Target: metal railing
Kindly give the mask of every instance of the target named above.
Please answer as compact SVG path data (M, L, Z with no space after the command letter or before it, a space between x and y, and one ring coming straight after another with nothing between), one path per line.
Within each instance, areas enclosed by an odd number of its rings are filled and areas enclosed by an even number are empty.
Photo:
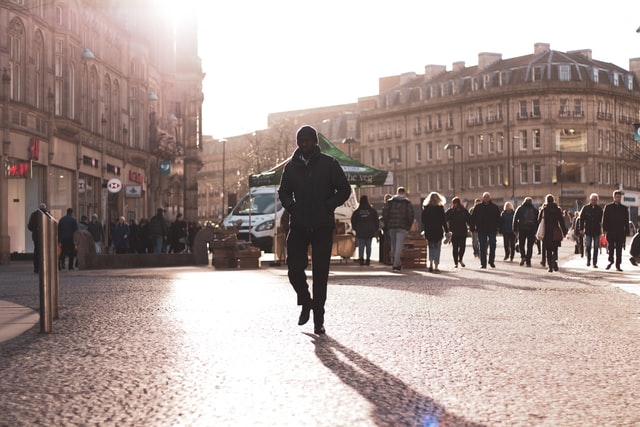
M47 212L39 210L37 241L35 242L38 247L39 282L40 298L40 325L41 333L52 333L53 320L59 318L58 307L58 250L57 221Z

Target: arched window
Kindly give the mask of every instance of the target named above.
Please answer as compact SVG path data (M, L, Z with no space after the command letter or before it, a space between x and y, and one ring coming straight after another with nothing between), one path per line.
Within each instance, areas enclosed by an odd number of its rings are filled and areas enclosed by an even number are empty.
M34 36L34 73L35 71L34 80L34 86L35 105L37 109L41 109L45 108L45 98L44 75L44 40L41 32L37 30Z
M21 102L24 101L24 95L23 82L25 63L25 28L23 23L20 19L16 18L10 22L9 29L9 43L10 47L9 70L11 80L10 95L10 99Z

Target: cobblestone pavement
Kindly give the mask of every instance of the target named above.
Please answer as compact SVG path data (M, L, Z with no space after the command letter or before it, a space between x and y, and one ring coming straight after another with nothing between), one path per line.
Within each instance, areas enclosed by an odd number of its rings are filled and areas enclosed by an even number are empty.
M236 271L217 271L210 268L60 272L60 319L54 322L52 334L40 334L38 326L0 346L0 425L125 426L582 426L587 425L640 426L640 296L623 289L640 280L640 270L626 263L624 273L589 269L564 246L560 273L548 273L537 264L530 268L498 260L496 269L480 270L478 261L467 255L467 268L453 269L447 258L451 249L444 246L440 275L413 269L394 274L386 267L333 264L327 305L326 336L312 335L313 324L297 327L298 308L283 267ZM29 269L7 273L1 269L0 298L37 309L37 279Z

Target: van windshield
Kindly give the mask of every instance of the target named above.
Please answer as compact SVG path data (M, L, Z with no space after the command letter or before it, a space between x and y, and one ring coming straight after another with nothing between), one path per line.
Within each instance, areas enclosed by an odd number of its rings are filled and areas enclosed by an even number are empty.
M281 204L279 199L275 193L260 193L259 194L247 195L241 199L232 212L232 215L251 215L274 214L274 206L277 199L277 206L278 212L281 208Z

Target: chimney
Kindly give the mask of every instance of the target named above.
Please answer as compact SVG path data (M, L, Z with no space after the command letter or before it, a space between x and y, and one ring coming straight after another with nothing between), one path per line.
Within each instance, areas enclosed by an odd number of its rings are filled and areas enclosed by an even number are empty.
M429 81L433 79L435 77L445 72L446 72L446 66L440 65L426 65L425 68L424 79L425 81Z
M534 46L534 55L543 54L541 53L548 52L550 49L550 44L548 43L535 43Z
M502 54L495 53L491 53L483 52L478 55L478 67L480 72L496 62L502 60Z
M407 72L400 75L400 80L399 84L402 85L404 85L412 81L416 78L416 73L414 72Z
M633 73L638 80L640 80L640 58L632 58L630 59L629 60L629 71Z
M581 50L577 50L569 51L566 53L573 54L579 54L585 57L590 60L592 59L592 50L590 49L583 49Z
M452 64L452 71L456 71L457 72L465 69L465 62L463 61L457 61Z

